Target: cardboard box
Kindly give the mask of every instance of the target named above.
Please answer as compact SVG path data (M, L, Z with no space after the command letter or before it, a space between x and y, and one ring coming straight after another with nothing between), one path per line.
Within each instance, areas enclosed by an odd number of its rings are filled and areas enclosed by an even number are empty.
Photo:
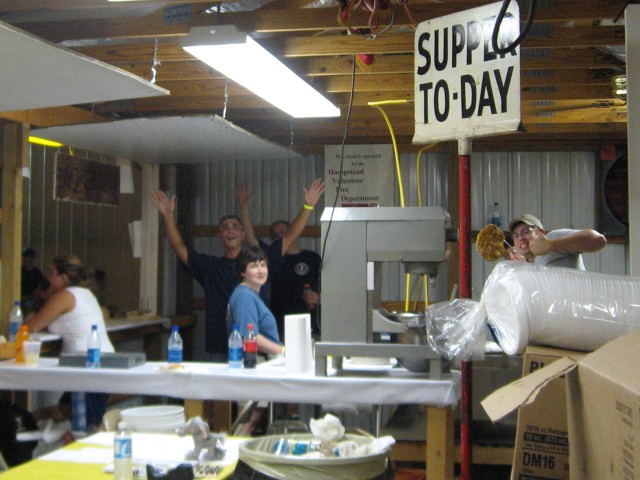
M560 480L569 480L569 450L567 420L565 378L557 378L547 384L546 388L540 392L533 403L521 407L518 411L513 463L511 480L539 479ZM540 346L528 346L524 355L522 376L524 377L565 356L578 361L585 353Z
M533 403L540 392L544 392L549 385L552 389L554 380L566 375L567 410L569 449L569 469L572 480L606 479L627 479L640 478L640 366L640 332L635 332L614 340L592 353L586 355L578 361L569 357L564 357L498 390L485 399L482 404L491 419L495 421L519 406ZM556 462L556 455L535 457L538 464ZM545 415L551 414L560 405L550 405ZM548 476L524 476L518 478L555 478Z

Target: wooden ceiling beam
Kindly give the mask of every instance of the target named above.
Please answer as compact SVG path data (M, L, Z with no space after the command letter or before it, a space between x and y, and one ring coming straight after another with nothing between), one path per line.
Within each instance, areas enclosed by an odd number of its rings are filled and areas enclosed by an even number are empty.
M531 49L522 52L538 52L535 58L522 58L521 70L577 69L611 69L619 72L624 71L624 64L613 57L594 49ZM286 64L295 71L304 76L350 75L353 69L353 56L342 56L340 57L314 57L287 59ZM185 81L224 78L224 76L201 61L195 59L186 61L165 61L156 67L156 81L169 81L178 80ZM414 68L414 55L412 53L397 55L376 55L370 70L364 71L358 68L356 73L364 75L374 75L383 73L412 73ZM148 79L152 78L151 65L149 58L143 61L120 64L121 68L142 78Z
M81 40L85 32L91 32L91 38L138 38L179 36L187 34L190 27L223 24L234 24L242 31L263 33L300 31L321 32L330 30L344 31L345 27L337 22L337 7L315 8L266 8L253 11L237 12L225 12L218 14L200 14L200 9L185 17L179 25L167 25L161 3L172 4L176 1L152 2L148 6L158 6L157 10L143 17L127 16L114 18L82 19L21 23L15 23L18 27L54 42ZM624 9L625 2L621 0L593 0L586 9L584 2L579 0L565 0L538 6L533 24L539 23L605 19L611 20L619 16ZM481 2L450 1L438 3L426 2L411 2L408 7L412 18L420 22L463 11L476 6ZM367 28L370 14L362 9L352 12L351 26L355 28ZM398 5L395 9L394 26L410 27L414 21ZM96 7L113 6L113 2L82 0L86 8L94 3ZM49 10L55 9L56 2L34 2L34 7ZM60 2L61 9L68 9L73 1ZM526 19L527 12L521 12L522 18ZM18 6L14 4L12 10L17 10Z
M261 41L263 46L273 52L289 57L337 56L354 55L360 53L387 54L414 53L414 33L396 33L384 35L372 42L356 35L332 35L305 37L291 37L279 39L272 39ZM521 45L522 49L533 48L586 48L604 45L624 45L624 27L579 27L555 29L540 37L527 37ZM142 44L79 47L77 50L91 57L116 65L123 63L132 63L152 60L155 46L153 42ZM183 61L194 58L179 47L177 41L158 44L158 57L160 61Z
M62 107L57 107L20 111L0 112L0 118L39 127L59 125L68 125L84 123L93 123L110 121L105 117L80 108L68 106Z
M122 7L122 5L108 0L2 0L2 11L21 12L32 10L48 10L52 11L61 10L96 9L104 9L108 8L115 10ZM160 8L174 4L184 5L186 0L158 0L156 1L145 1L144 5L148 7L155 7ZM188 0L192 4L200 4L210 5L215 3L219 3L220 0Z

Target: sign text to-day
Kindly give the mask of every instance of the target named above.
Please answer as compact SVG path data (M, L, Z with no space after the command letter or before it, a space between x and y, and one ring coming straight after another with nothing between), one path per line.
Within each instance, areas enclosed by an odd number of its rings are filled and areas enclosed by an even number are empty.
M415 129L413 143L423 143L498 134L517 130L520 124L520 68L519 47L514 43L519 37L519 10L516 2L510 3L503 16L500 16L502 1L423 22L416 28L414 61ZM499 31L493 32L496 24L500 25ZM492 44L496 32L496 49Z
M453 101L459 104L460 118L469 118L474 115L482 116L488 110L491 114L507 112L507 98L513 77L514 67L509 65L503 73L499 68L483 71L480 83L470 74L460 75L458 88L451 89L447 80L429 81L419 84L419 89L422 93L422 106L424 114L424 123L429 123L429 104L433 103L434 119L439 122L447 121ZM426 76L431 69L442 71L448 68L455 69L461 61L465 66L472 66L474 61L484 63L506 56L495 53L491 46L491 36L495 19L495 15L481 22L471 21L465 25L459 24L429 32L423 32L419 37L417 44L418 65L416 71L418 76ZM512 16L507 16L502 24L513 21ZM501 37L501 42L507 42L513 39ZM505 55L517 56L516 50ZM421 58L423 63L419 64Z

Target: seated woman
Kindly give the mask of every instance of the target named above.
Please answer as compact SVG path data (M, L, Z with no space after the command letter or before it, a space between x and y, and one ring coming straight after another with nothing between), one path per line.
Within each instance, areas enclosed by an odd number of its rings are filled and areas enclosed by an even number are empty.
M283 353L283 348L280 342L275 318L259 295L260 289L267 281L268 275L267 256L263 250L255 246L244 248L236 258L236 273L239 277L240 283L233 292L229 301L229 316L227 328L230 334L233 323L237 324L242 336L246 335L248 325L253 324L257 339L258 351L265 354L276 355Z
M74 256L59 256L52 260L47 277L51 285L49 290L51 294L39 311L24 321L31 333L46 329L62 338L62 353L87 353L87 340L93 324L97 325L101 341L101 352L115 352L107 334L102 312L97 300L90 288L93 284L93 272ZM106 407L107 393L87 393L85 397L88 428L100 425ZM61 399L61 405L69 402L69 396L66 392Z
M236 272L241 283L234 289L229 301L227 320L227 328L229 334L234 323L238 325L240 333L244 337L247 332L247 325L253 324L257 339L258 352L271 355L283 354L283 348L280 343L275 318L259 295L260 289L267 281L268 275L267 256L263 250L256 246L250 246L243 249L236 258ZM251 412L248 422L241 425L233 434L241 436L250 436L255 433L256 427L265 415L269 403L261 402Z

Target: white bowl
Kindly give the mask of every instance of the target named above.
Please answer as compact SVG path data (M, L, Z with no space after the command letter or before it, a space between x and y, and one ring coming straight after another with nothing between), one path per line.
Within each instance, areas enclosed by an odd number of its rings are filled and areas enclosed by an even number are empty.
M179 422L164 423L160 423L152 425L151 424L145 425L138 425L130 426L130 429L136 432L157 433L174 433L176 429L183 425L185 421L177 421Z
M157 405L155 406L151 406L135 407L121 411L121 416L123 420L139 420L143 421L148 420L156 420L175 419L176 417L180 417L184 418L184 406L162 405Z

